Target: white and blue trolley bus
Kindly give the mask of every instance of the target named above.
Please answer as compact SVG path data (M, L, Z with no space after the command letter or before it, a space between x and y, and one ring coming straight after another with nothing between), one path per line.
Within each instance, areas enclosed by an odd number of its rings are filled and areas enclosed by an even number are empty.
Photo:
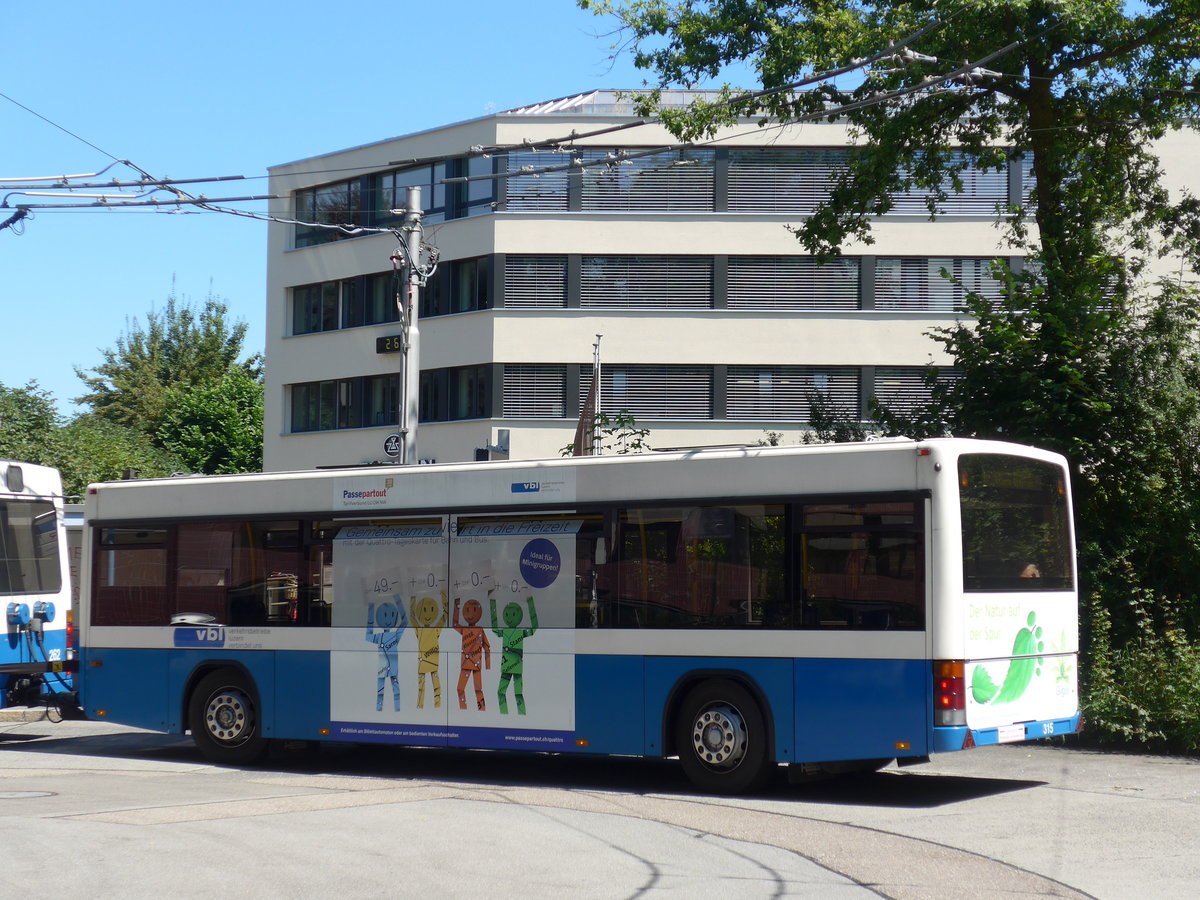
M0 460L0 603L4 604L6 617L4 641L0 646L0 706L29 706L43 704L74 707L72 672L75 663L71 651L72 625L72 598L68 564L61 479L57 469L15 461Z
M872 768L985 744L1027 740L1077 731L1077 593L1068 471L1061 456L1020 445L943 438L818 446L700 450L614 457L180 478L95 485L88 489L81 622L82 703L86 715L175 734L189 730L208 758L237 765L258 760L270 740L341 741L678 758L699 787L720 793L752 790L783 764L797 774Z

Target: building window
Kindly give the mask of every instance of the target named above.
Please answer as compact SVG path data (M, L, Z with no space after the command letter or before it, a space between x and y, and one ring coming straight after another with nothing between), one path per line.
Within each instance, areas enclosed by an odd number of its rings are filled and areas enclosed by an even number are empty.
M860 370L856 367L760 366L729 366L728 373L726 417L730 419L748 419L808 422L811 418L811 409L814 398L819 396L841 414L853 420L860 419Z
M1003 283L992 276L990 270L991 260L984 258L941 258L882 257L876 260L875 309L951 313L963 310L963 299L967 293L977 293L994 304L1002 301ZM944 269L951 278L941 275Z
M888 214L929 216L931 206L941 215L995 216L998 208L1008 207L1008 166L989 170L969 162L958 174L961 192L949 178L943 180L936 190L914 184L892 194L893 207ZM966 162L960 150L949 153L951 166ZM900 169L899 174L902 179L912 179L914 169ZM947 196L939 200L937 195L943 191Z
M486 177L493 173L494 159L479 157L468 159L453 159L388 171L298 191L294 195L295 218L301 223L296 226L295 241L297 248L324 243L350 236L340 229L321 227L327 225L386 227L399 225L403 220L410 187L421 187L422 222L429 224L490 212L496 205L496 184L494 179ZM471 175L475 180L447 185L444 179Z
M711 257L689 256L585 256L582 261L580 307L587 308L705 309L712 307L713 261Z
M840 257L821 265L811 256L732 256L728 263L728 308L755 310L853 310L859 308L859 259L851 257Z
M560 418L565 416L566 365L506 364L503 370L503 418Z
M450 261L442 264L428 281L421 295L421 317L429 317L464 312L490 309L492 305L491 298L491 257L478 257L470 259Z
M423 211L422 220L426 225L441 222L446 219L446 186L441 182L447 177L446 163L440 162L375 174L372 179L373 223L382 226L399 225L403 220L408 201L408 187L421 187L420 201Z
M349 279L292 287L292 333L296 335L321 332L359 326L395 322L399 319L395 301L396 284L391 272Z
M451 369L449 381L450 391L450 406L449 415L452 420L490 417L491 367L487 365L481 365Z
M295 433L375 426L387 426L398 424L399 374L391 374L293 384L291 388L291 432Z
M504 260L504 308L560 308L566 305L566 282L567 260L566 255L526 255L510 254Z
M507 155L507 171L505 208L510 211L564 211L568 210L569 176L568 171L562 167L570 160L564 153L551 150L510 151ZM542 169L556 169L542 173ZM525 170L530 174L521 174Z
M931 400L931 390L926 383L927 367L879 367L875 369L874 390L874 398L880 406L897 415L910 415ZM944 383L952 381L960 377L956 369L938 369L937 380Z
M587 148L579 154L585 165L582 170L582 210L587 211L687 211L710 212L714 209L714 151L698 149L665 150L644 156L638 148L625 148L616 151Z
M450 187L453 198L453 208L447 212L447 218L457 218L468 217L490 213L495 208L497 196L496 186L497 180L490 176L494 174L496 161L492 156L482 157L455 160L457 174L471 179Z
M313 188L297 191L294 196L295 218L301 223L296 226L295 241L298 248L333 241L347 235L337 228L323 226L362 226L370 224L370 214L360 179L351 179Z
M778 212L810 214L826 199L835 181L845 169L849 160L849 151L841 148L798 148L762 149L734 148L729 151L729 196L728 207L731 212Z
M713 418L712 389L713 371L707 366L645 365L602 366L601 400L604 411L626 411L638 420L660 419L667 420L700 420ZM582 367L580 377L580 409L585 404L592 378L591 365Z
M492 365L481 365L421 371L420 380L420 403L419 414L421 422L452 421L477 418L490 418L492 414Z

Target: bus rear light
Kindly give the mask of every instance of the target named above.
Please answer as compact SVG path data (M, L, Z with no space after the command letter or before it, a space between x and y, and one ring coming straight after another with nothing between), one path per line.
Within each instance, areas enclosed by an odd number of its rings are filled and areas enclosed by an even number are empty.
M934 714L936 726L961 726L966 724L965 709L965 663L960 660L946 660L933 662L934 688Z
M66 621L66 635L67 647L72 650L76 648L74 621L74 610L68 609Z

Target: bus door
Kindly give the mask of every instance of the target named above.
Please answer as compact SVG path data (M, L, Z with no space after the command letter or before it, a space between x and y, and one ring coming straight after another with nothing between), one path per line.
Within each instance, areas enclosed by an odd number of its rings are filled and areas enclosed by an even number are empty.
M436 746L447 744L447 693L442 663L449 622L449 592L447 578L449 519L443 516L343 525L331 542L331 580L337 599L333 606L330 662L331 718L337 736L352 740Z
M577 537L585 520L573 514L532 514L456 516L450 525L450 634L444 643L452 743L506 749L566 750L574 748L575 694L574 630L577 605Z

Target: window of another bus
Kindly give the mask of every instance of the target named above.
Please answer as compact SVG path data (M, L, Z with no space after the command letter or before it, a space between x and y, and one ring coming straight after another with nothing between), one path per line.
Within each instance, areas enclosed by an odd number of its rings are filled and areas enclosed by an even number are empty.
M35 500L0 500L0 595L55 593L62 587L57 530L57 516L52 502Z
M958 465L962 526L964 590L969 592L1004 591L1070 590L1073 586L1070 520L1063 469L1053 463L996 454L973 454L960 457Z

